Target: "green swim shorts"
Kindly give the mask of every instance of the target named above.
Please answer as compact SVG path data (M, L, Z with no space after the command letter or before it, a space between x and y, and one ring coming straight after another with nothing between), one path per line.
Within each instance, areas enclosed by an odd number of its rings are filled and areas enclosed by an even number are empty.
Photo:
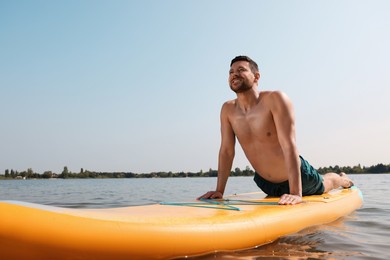
M301 165L300 170L301 170L302 192L302 196L311 195L319 195L324 193L323 179L316 169L311 166L303 157L299 156L301 161ZM254 180L258 187L264 192L270 196L275 196L279 197L284 194L288 194L290 193L289 189L289 185L288 180L280 183L273 183L266 180L259 175L260 174L255 173Z

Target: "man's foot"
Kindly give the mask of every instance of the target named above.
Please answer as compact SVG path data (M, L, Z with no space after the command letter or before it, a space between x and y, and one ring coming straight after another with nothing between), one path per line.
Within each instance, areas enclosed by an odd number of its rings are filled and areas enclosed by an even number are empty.
M345 188L349 188L353 186L354 186L354 184L350 178L348 177L346 173L342 172L338 174L341 176L342 180L342 187Z

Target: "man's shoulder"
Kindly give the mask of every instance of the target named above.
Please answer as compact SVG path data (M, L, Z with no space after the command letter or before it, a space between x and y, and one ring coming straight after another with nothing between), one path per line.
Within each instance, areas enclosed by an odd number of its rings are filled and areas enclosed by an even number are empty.
M237 100L235 99L231 100L229 100L225 102L222 106L221 111L221 115L229 116L229 115L233 114L235 109L236 109Z
M222 107L222 109L231 107L235 107L237 102L237 99L232 99L234 100L229 100L224 103Z
M270 91L266 98L264 98L264 105L268 107L274 113L281 112L285 115L286 111L291 111L291 110L293 106L292 102L286 93L278 90L276 91Z
M264 102L271 102L268 104L282 103L289 102L289 98L285 92L278 90L274 90L272 91L263 91L262 94Z
M287 96L283 91L277 90L269 90L265 91L262 91L261 94L263 97L264 98L280 98L287 97Z

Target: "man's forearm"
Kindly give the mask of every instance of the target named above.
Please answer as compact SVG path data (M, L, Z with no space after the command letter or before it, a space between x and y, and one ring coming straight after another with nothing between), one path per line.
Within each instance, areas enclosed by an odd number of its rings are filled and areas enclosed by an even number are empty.
M289 182L290 194L302 196L302 185L301 181L300 164L298 153L295 148L290 150L285 153L285 156L286 164L288 171L288 176Z
M224 193L227 181L230 174L231 169L234 156L234 154L232 155L222 153L221 152L219 156L218 173L218 178L216 190L222 194Z

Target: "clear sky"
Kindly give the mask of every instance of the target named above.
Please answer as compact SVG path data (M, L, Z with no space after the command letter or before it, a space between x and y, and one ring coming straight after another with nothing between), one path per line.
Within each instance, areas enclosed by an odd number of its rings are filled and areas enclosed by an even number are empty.
M231 1L227 0L161 1L75 1L25 1L0 0L0 174L6 169L61 172L65 165L74 173L81 170L138 172L169 171L194 171L216 169L220 141L219 122L220 109L224 101L235 98L227 83L230 60L237 55L248 55L258 62L261 74L259 89L281 90L289 95L295 105L298 148L300 153L316 167L333 165L348 166L360 164L364 166L390 162L390 15L390 1L365 0L307 1ZM245 168L249 164L237 144L237 155L233 167Z

